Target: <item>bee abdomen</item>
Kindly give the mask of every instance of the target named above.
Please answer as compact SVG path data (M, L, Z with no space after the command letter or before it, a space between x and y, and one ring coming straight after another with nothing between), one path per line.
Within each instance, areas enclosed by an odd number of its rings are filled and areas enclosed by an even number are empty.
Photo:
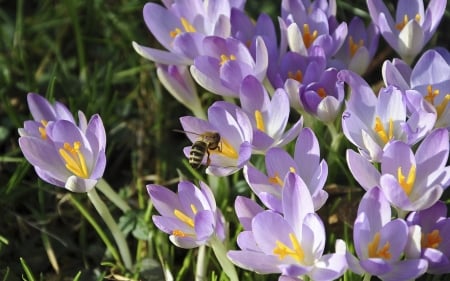
M189 160L190 165L194 167L195 168L199 168L201 165L206 152L207 152L207 143L206 143L202 141L196 141L192 146L191 148Z

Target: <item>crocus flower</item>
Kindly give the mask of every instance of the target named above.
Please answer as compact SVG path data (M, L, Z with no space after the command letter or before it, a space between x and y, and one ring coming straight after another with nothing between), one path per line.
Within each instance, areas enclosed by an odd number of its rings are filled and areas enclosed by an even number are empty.
M180 0L173 3L167 3L166 7L153 3L148 3L144 6L143 13L145 22L150 31L155 37L168 51L161 50L142 46L133 41L133 46L136 52L147 59L163 64L174 65L190 65L197 56L202 53L202 41L205 36L212 35L216 35L226 38L230 36L231 27L229 20L232 2L238 1L220 1L215 0L209 1L197 0L193 1L187 0ZM240 2L236 4L241 6Z
M346 104L346 109L343 115L342 125L344 134L348 140L358 147L359 152L370 160L378 162L381 160L383 149L388 142L395 140L401 140L409 145L413 145L422 139L433 127L435 121L436 115L434 111L426 111L427 108L418 108L407 116L407 105L406 98L403 97L402 91L395 87L391 86L386 88L382 88L377 97L373 92L370 86L360 76L353 72L346 70L342 70L339 74L339 79L349 84L352 92L349 99Z
M208 110L208 121L190 116L181 117L180 122L188 138L194 143L199 140L203 140L202 135L206 132L215 132L220 134L220 141L216 150L208 149L209 159L204 159L202 163L208 165L206 172L213 175L222 176L231 174L242 168L249 160L252 153L252 142L253 134L251 122L245 112L237 106L223 101L217 101ZM185 148L185 154L189 157L191 151L191 147Z
M366 28L362 19L358 17L354 17L350 22L348 26L348 33L343 45L335 56L336 59L331 62L333 66L339 69L348 69L362 75L368 67L378 48L379 34L378 28L372 23Z
M300 86L299 93L301 102L305 111L322 121L322 122L327 123L333 122L340 111L344 100L344 86L343 82L338 80L337 77L338 71L334 68L329 68L325 70L316 69L311 71L316 73L316 81L308 84L303 84Z
M278 212L282 212L282 204L281 200L283 189L283 182L285 177L288 173L293 172L299 175L301 180L307 187L312 197L315 211L317 210L326 202L328 195L323 189L328 173L328 167L326 161L320 158L320 150L318 141L312 130L308 128L303 128L299 135L295 146L294 159L285 150L278 148L272 148L267 151L265 160L266 164L267 175L250 165L244 166L244 176L251 189L260 199L265 206Z
M47 182L60 187L64 187L69 190L75 192L87 192L91 190L102 176L105 168L106 162L105 148L106 146L106 136L102 121L99 115L92 116L88 124L83 113L79 112L80 123L79 127L71 121L62 119L46 123L44 127L38 127L39 135L26 133L32 131L33 123L25 123L25 127L19 130L21 136L19 139L19 145L25 157L34 167L36 172L40 178Z
M255 76L259 81L263 81L266 76L268 64L268 55L266 47L262 38L258 37L256 41L255 59L251 54L245 44L238 40L233 38L229 38L225 39L217 36L208 36L202 42L203 54L195 59L194 64L190 69L193 77L198 84L213 93L225 96L239 97L239 89L243 79L249 75Z
M326 10L319 5L314 4L306 6L304 1L296 0L298 1L282 1L282 18L287 28L287 40L291 51L296 52L302 55L308 55L308 50L313 46L321 46L324 50L327 57L329 58L334 55L341 47L347 35L347 24L344 22L338 25L334 15ZM324 3L326 1L315 1L315 3Z
M439 201L431 207L427 209L409 214L407 218L407 222L412 225L419 225L421 228L421 256L428 261L428 268L427 272L433 274L443 274L450 273L450 244L448 241L448 237L450 237L450 218L447 217L447 208L444 202Z
M354 224L353 233L354 246L358 259L349 252L346 255L349 267L354 272L361 275L364 274L375 275L383 281L411 280L416 278L424 273L427 269L427 260L418 258L409 258L407 249L407 245L414 242L407 241L413 237L409 235L407 223L402 219L397 219L391 220L391 209L389 203L381 191L376 187L366 192L359 205L357 217Z
M253 142L254 150L265 153L264 152L271 147L280 147L285 145L291 141L297 136L301 129L303 124L303 119L301 118L294 124L293 124L289 130L285 132L290 112L290 108L289 99L286 92L281 88L276 90L272 96L271 101L268 93L261 83L254 76L248 75L242 82L240 90L240 100L242 109L246 112L253 126Z
M159 80L169 92L172 96L176 98L179 102L188 108L193 112L197 114L202 114L202 107L197 93L196 86L191 76L189 71L186 66L166 65L157 65L157 73Z
M240 223L242 226L244 230L251 230L251 224L254 217L259 213L264 211L264 209L255 202L255 201L245 197L241 196L237 196L235 200L235 211Z
M368 9L373 22L378 26L382 35L388 43L401 57L405 61L410 64L418 53L421 51L425 44L429 41L436 30L445 10L447 2L446 0L434 0L430 1L426 10L424 12L424 7L423 0L399 0L397 4L395 20L382 0L367 0Z
M400 141L394 141L388 145L386 147L381 160L381 173L376 170L367 159L352 151L347 151L347 161L350 169L355 178L365 190L369 190L375 186L379 186L390 203L402 212L422 210L430 207L439 200L443 192L450 184L450 166L445 166L448 159L449 149L448 133L446 129L436 129L422 141L414 154L410 146Z
M308 190L299 176L292 173L287 176L282 195L283 215L272 211L264 211L259 213L252 219L251 230L245 231L239 234L238 243L241 250L228 252L228 256L232 262L241 267L262 274L279 273L288 277L298 278L307 275L312 280L334 280L343 274L347 267L345 259L345 246L343 241L338 240L336 253L323 255L325 244L325 231L324 226L318 215L314 213L314 207Z
M224 218L217 206L213 194L209 187L204 183L200 181L200 188L187 181L183 181L178 184L178 194L165 187L153 184L147 185L147 189L152 202L155 208L160 214L152 217L154 224L162 231L170 235L170 241L177 246L183 248L193 248L207 244L214 236L222 240L225 238L224 225Z

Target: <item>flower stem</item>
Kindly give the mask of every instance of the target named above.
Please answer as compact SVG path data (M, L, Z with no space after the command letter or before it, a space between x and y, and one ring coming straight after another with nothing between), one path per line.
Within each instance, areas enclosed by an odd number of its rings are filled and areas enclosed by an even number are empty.
M121 256L123 261L126 268L130 270L132 266L131 258L128 246L122 231L120 229L114 220L106 205L97 194L96 189L93 189L87 193L88 197L107 226L110 230L115 240L119 250Z
M369 274L365 274L363 280L364 281L370 281L372 276Z
M196 268L195 276L195 280L198 281L202 281L206 280L206 271L208 259L207 261L206 256L206 247L207 246L203 245L199 247L198 252Z
M115 205L124 213L131 210L131 209L127 202L120 197L111 187L102 177L97 183L96 187Z
M95 230L104 243L107 248L111 253L111 254L116 261L120 264L122 264L120 257L116 249L111 242L106 234L100 226L82 204L71 194L70 194L69 198L71 202L78 210L82 215L91 225Z
M217 237L213 237L210 241L210 244L217 259L222 268L222 269L228 277L229 277L230 281L237 281L239 280L234 266L231 262L227 257L226 255L226 251L227 251L223 243Z

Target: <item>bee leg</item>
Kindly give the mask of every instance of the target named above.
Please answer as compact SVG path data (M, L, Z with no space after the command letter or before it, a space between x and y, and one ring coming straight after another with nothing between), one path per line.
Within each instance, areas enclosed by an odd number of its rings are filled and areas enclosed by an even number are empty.
M206 152L207 153L206 168L210 165L211 162L210 157L210 153L208 149Z

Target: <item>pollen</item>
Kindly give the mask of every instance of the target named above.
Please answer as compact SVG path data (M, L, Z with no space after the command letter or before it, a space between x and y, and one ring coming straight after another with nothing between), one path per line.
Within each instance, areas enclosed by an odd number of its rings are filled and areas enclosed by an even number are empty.
M60 156L62 157L66 164L65 165L67 169L75 175L81 178L87 179L89 176L89 174L84 155L80 150L81 144L78 140L71 145L70 143L64 143L63 148L60 148L59 151Z
M323 99L324 98L327 96L326 90L322 87L320 88L316 91L316 92L319 97Z
M288 78L293 79L301 83L303 79L303 74L301 70L297 70L295 73L291 71L288 72Z
M438 229L434 229L432 232L425 234L422 235L421 244L422 248L430 248L437 249L441 243L442 242L442 238Z
M228 158L234 159L238 159L239 156L236 150L235 149L226 139L222 138L221 137L220 146L221 144L221 149L214 150L210 150L210 153L213 154L217 154L222 155Z
M310 32L310 28L308 24L304 24L303 27L303 32L302 37L303 35L303 41L306 48L309 48L317 37L318 35L318 31L314 29L313 33Z
M47 139L46 128L46 127L48 123L49 122L45 120L41 120L41 122L39 122L43 125L41 127L40 125L38 129L42 139L45 140Z
M276 246L273 251L273 254L277 255L280 260L282 260L286 257L289 256L295 259L297 262L302 263L304 260L304 252L300 244L297 239L293 233L290 233L289 236L292 246L292 248L291 248L282 242L278 240L275 242Z
M181 230L177 229L176 229L172 231L172 235L183 238L188 237L192 237L194 236L193 234L189 234Z
M383 142L385 144L393 138L394 128L393 120L391 119L389 119L389 127L387 132L383 124L380 117L378 116L376 116L375 121L374 131L380 138Z
M396 29L400 31L404 28L409 21L409 18L407 14L405 14L402 21L395 25ZM418 23L420 23L421 18L420 14L417 13L414 18L414 20Z
M254 114L256 122L256 125L257 129L263 132L265 132L265 124L264 119L261 112L262 111L256 110Z
M381 258L387 260L391 259L391 253L389 252L390 248L390 242L386 242L380 249L379 246L381 236L379 232L377 232L374 236L372 241L368 244L368 254L370 258Z
M230 61L236 60L236 56L232 54L233 55L228 56L224 54L223 53L220 57L220 64L221 66L227 62Z
M410 169L407 178L403 173L401 167L398 167L397 171L397 175L398 181L400 185L406 194L409 196L413 188L415 182L416 174L416 167L414 164Z
M188 20L186 18L182 17L180 19L181 25L184 30L184 31L180 28L178 28L178 27L172 30L169 35L173 38L174 38L178 35L184 32L196 32L196 30L194 26L190 24Z
M364 40L362 39L359 40L358 43L355 43L352 36L350 36L349 39L349 48L350 56L353 57L360 47L364 46Z

